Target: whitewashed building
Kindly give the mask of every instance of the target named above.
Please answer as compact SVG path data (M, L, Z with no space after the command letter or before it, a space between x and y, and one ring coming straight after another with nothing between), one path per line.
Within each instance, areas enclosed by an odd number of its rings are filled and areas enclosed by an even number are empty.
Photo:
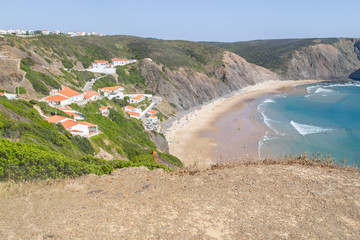
M141 94L134 96L130 98L130 103L139 103L145 100L145 96Z
M95 60L92 64L92 68L107 68L109 66L109 62L106 60Z
M43 30L41 31L42 35L49 35L50 33L50 31L48 30Z

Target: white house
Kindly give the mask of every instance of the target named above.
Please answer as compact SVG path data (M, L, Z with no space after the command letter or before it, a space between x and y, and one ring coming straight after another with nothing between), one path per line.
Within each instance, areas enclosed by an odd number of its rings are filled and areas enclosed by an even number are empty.
M0 92L0 96L3 96L10 100L12 99L16 99L17 97L17 95L16 94L12 94L4 92Z
M109 114L109 110L108 107L104 106L103 106L99 108L99 112L103 115L108 115Z
M46 119L45 120L51 123L55 123L56 124L61 123L67 131L68 131L73 135L78 135L86 137L90 137L98 133L99 133L98 126L84 121L82 122L77 122L71 119L59 115L55 115Z
M106 60L95 60L92 64L92 68L107 68L109 66L109 62Z
M54 33L55 34L57 35L61 33L60 32L59 30L55 30Z
M111 59L114 66L118 66L125 65L131 63L131 61L127 59L124 59L114 58L112 59Z
M84 95L81 93L64 86L63 85L62 90L59 91L55 89L52 89L50 93L50 96L46 97L44 100L50 103L50 104L59 105L63 106L78 102L82 100L83 100Z
M148 121L155 122L158 120L158 117L154 115L151 115L151 117L150 115L148 119L150 120Z
M6 30L0 29L0 34L8 34L8 31Z
M81 116L79 114L77 111L70 108L57 108L60 110L64 112L70 116L74 118L72 119L79 120L83 120L85 119Z
M145 96L140 94L135 96L134 96L130 98L130 103L139 103L145 100Z
M72 35L75 33L72 31L68 31L68 33L67 34L71 36Z
M123 90L124 92L124 88L121 86L114 86L112 87L99 88L98 90L99 94L102 93L103 96L107 97L116 96L120 96L121 98L122 94Z
M85 90L83 98L86 100L90 101L94 101L98 99L98 93L96 91L86 90Z
M34 35L35 33L35 31L33 30L28 30L28 34L30 35Z
M146 114L147 116L156 115L159 113L159 112L153 109L149 110Z
M48 30L42 30L41 33L42 31L42 35L49 35L50 33L50 31Z
M139 108L136 108L128 105L124 107L124 110L128 112L135 112L141 114L142 112L143 111Z
M27 32L23 29L19 29L15 31L16 35L25 35L26 33Z

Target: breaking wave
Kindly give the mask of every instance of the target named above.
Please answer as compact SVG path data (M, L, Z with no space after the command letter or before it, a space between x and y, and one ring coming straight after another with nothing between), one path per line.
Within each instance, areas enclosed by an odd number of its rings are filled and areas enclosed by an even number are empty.
M297 131L297 132L303 136L310 134L312 134L324 132L328 132L332 131L332 129L324 128L316 126L309 125L297 123L293 121L290 122L290 123Z

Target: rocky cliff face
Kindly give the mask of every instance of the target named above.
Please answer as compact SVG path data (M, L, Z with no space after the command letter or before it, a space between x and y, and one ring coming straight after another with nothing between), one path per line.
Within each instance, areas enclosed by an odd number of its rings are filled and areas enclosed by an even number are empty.
M247 86L263 82L269 80L281 79L280 76L266 69L247 62L245 59L231 52L225 52L223 56L223 66L216 68L212 66L208 66L209 73L201 72L197 72L191 69L181 68L175 71L165 69L165 73L161 66L151 62L147 62L140 66L140 70L146 79L146 84L158 94L164 97L168 102L176 104L182 110L187 109L211 100Z
M294 52L290 61L287 66L287 70L281 73L282 76L287 79L329 79L327 80L345 79L349 77L353 72L360 68L360 63L356 50L358 50L355 46L357 40L341 39L333 45L327 44L318 44L306 47L299 51Z

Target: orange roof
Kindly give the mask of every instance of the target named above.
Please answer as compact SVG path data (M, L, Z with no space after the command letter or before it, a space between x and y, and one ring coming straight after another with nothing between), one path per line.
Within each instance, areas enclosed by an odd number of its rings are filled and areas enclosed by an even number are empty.
M75 130L69 130L69 132L81 132L83 131Z
M106 110L108 108L105 106L100 107L102 108L98 108L101 110Z
M66 111L75 111L73 109L69 108L57 108L60 110L65 112Z
M133 109L137 109L135 107L128 105L124 108Z
M97 96L98 94L96 91L86 90L85 91L86 94L95 95Z
M158 111L152 109L148 111L148 113L154 115L158 113Z
M106 60L96 60L93 62L98 63L108 63L108 61Z
M51 95L53 96L49 96L43 100L48 101L52 102L51 101L59 102L67 99L69 98L61 95Z
M79 124L79 123L73 120L69 120L71 119L67 120L61 123L64 127L66 129L68 129Z
M81 95L81 93L71 89L67 87L63 87L63 90L57 92L57 93L65 96L69 98L70 97Z
M148 118L158 118L154 115L152 115Z
M65 119L66 119L68 118L59 115L55 115L53 116L46 119L44 119L50 123L57 123Z
M138 100L144 97L143 95L138 95L133 97L130 99Z
M110 60L114 61L130 61L127 59L121 59L120 59L115 58Z
M95 125L91 123L84 121L82 122L76 122L83 125L92 126L94 127L98 125Z
M135 112L124 110L124 112L129 113L131 115L136 116L140 116L140 114Z
M96 93L97 94L93 93L88 93L84 95L84 98L87 99L91 98L91 97L99 95Z
M119 86L115 86L113 87L106 87L99 89L102 91L107 90L111 91L116 90L123 87Z
M81 116L75 113L69 112L65 112L70 116L77 117L81 117Z
M0 96L3 95L5 94L2 92L0 92Z

